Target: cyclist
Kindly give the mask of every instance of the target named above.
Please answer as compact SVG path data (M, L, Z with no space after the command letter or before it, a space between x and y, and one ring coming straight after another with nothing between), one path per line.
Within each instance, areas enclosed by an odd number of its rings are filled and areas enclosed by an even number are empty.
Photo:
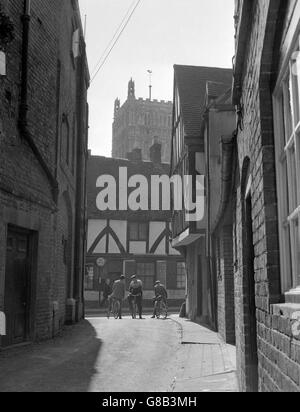
M162 301L163 302L164 302L167 308L167 303L168 295L167 291L164 285L158 280L155 283L154 290L155 294L154 303L154 309L152 319L159 318L159 307Z
M128 297L129 305L131 313L133 312L133 305L134 299L136 299L136 303L138 308L139 318L142 319L142 308L143 290L143 286L142 281L138 280L136 275L131 276L131 281L129 289L130 294Z
M109 298L110 303L110 307L111 309L113 300L115 300L119 301L120 305L119 306L119 319L122 319L122 308L123 302L125 298L126 289L125 280L125 276L121 275L119 280L115 281L113 285L112 292L112 293Z

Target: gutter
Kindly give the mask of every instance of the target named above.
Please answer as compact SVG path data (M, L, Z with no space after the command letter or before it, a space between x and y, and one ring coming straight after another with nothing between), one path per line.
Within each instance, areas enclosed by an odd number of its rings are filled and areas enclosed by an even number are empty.
M29 45L30 19L31 21L31 0L24 0L24 13L22 16L23 31L22 36L22 51L21 74L21 100L20 104L18 126L21 136L28 144L34 155L44 172L48 180L51 187L54 202L57 203L59 190L57 181L51 172L47 164L39 150L30 132L28 125L28 67Z

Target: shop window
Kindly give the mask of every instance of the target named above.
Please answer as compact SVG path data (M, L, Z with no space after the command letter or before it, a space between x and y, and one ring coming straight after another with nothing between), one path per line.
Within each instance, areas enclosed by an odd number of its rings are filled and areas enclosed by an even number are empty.
M177 289L185 289L186 287L186 266L184 262L178 262L177 265Z
M145 291L149 291L154 289L155 275L155 267L154 263L137 263L137 275L139 279L143 282L143 288Z

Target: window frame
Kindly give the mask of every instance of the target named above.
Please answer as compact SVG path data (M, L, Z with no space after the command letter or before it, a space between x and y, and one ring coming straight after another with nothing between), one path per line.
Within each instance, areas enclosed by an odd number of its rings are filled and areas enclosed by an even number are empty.
M153 290L156 277L156 271L155 262L145 261L137 261L136 264L136 270L137 276L142 282L144 291L151 291ZM144 271L142 275L139 270L139 266L142 266L143 264L144 268L148 266L149 267L151 266L152 273L150 275L145 273L148 271ZM151 281L147 282L146 279L151 279Z
M187 272L186 265L184 261L182 261L176 263L176 284L177 290L186 290ZM181 265L181 271L183 268L183 273L181 272L179 272L179 268Z
M291 293L294 291L300 292L300 254L299 250L300 246L300 176L300 156L300 77L294 74L295 61L298 60L298 71L300 76L300 29L295 32L294 40L290 42L289 50L284 59L273 95L275 146L278 201L279 233L281 266L281 281L283 293ZM297 59L293 58L297 52ZM295 225L297 229L295 233Z
M139 222L131 221L129 223L128 234L130 243L131 242L147 242L148 240L148 235L149 227L148 223L143 222ZM135 238L132 237L131 228L133 225L137 225L138 226L137 233L137 237ZM141 230L141 226L145 226L145 236L142 236Z

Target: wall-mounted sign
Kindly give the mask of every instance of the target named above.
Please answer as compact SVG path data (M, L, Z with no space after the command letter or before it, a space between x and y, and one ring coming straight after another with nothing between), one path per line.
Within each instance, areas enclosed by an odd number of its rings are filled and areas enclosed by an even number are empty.
M98 258L96 262L97 266L100 267L104 267L106 263L106 260L103 258Z

